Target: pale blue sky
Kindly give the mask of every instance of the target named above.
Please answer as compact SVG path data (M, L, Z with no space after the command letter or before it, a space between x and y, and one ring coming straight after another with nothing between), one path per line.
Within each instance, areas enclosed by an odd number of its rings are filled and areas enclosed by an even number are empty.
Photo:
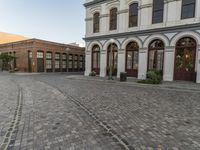
M0 32L6 32L13 33L23 35L29 37L36 38L53 41L64 43L79 42L84 42L82 39L85 33L85 21L84 23L85 16L84 5L83 7L84 0L0 0Z

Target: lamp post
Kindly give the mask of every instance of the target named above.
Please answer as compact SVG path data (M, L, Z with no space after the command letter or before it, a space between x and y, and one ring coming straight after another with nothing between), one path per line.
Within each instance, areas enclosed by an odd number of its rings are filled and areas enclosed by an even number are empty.
M67 65L66 63L67 67L67 73L69 71L68 68L69 68L68 64L69 66L69 54L70 48L68 47L65 49L67 53Z
M107 79L112 80L113 80L112 75L113 71L112 73L113 65L113 50L114 46L113 48L114 39L110 39L111 45L110 54L109 58L110 56L109 67L109 78Z

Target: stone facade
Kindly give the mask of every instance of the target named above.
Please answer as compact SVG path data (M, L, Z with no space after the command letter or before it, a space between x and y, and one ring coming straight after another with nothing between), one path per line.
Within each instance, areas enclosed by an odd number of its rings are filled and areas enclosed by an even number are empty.
M19 71L28 72L54 72L56 71L55 64L56 59L54 55L59 54L59 57L57 61L59 61L58 65L57 72L78 71L82 71L84 70L84 66L85 48L64 44L63 44L47 41L36 39L28 39L30 40L26 40L17 42L2 44L0 44L0 52L3 53L7 53L15 55L17 59L13 63L14 67L18 69ZM50 64L48 69L46 63L49 59ZM49 54L50 52L51 58L46 58L48 52ZM69 69L69 61L71 61L71 66ZM65 55L65 58L63 58L63 55ZM76 62L76 68L75 65L75 60ZM37 52L41 52L40 54ZM41 67L39 70L39 66Z
M195 81L200 84L200 0L195 0L195 7L194 16L187 19L181 19L182 7L182 0L164 0L163 21L160 23L152 24L153 0L86 0L85 4L86 12L86 35L85 39L86 45L86 66L85 75L87 76L93 70L92 65L92 49L94 45L98 45L100 48L100 77L106 77L107 63L108 59L107 58L108 52L107 54L108 47L111 43L111 39L114 39L114 44L116 44L118 49L117 62L117 75L119 78L120 72L126 71L126 50L127 44L133 41L137 43L139 48L138 61L138 68L137 79L145 79L148 68L149 46L152 41L156 40L160 40L164 43L163 74L163 81L172 81L175 79L175 75L176 50L177 42L181 39L187 37L194 39L195 43L196 43L195 50L194 74L196 74ZM138 3L138 25L134 27L129 27L129 6L133 3ZM115 7L118 10L117 15L117 30L109 30L109 14L110 10ZM100 25L98 33L93 33L93 13L100 12Z

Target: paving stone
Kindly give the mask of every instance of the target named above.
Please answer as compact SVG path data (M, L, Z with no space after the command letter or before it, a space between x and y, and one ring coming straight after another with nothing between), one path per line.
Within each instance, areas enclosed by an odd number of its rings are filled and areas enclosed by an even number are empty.
M101 150L118 150L126 149L107 131L111 131L122 140L123 144L128 145L129 149L140 150L149 150L158 149L159 144L165 150L200 150L200 103L199 99L200 95L200 88L198 89L198 85L184 84L187 88L181 88L173 83L173 88L167 88L171 86L169 82L162 86L146 86L135 84L131 84L93 80L73 79L67 78L67 74L31 75L0 75L0 132L0 142L2 142L6 133L8 130L14 116L17 103L18 88L21 87L23 90L23 102L21 118L19 121L19 125L16 131L15 140L13 149L16 150L27 149L25 150L33 149L42 150L46 149L65 150L73 149L78 150Z

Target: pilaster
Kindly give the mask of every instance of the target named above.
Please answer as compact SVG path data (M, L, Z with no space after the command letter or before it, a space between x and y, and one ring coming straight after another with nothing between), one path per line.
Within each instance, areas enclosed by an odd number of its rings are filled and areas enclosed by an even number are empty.
M148 55L148 48L140 48L139 51L139 62L138 75L138 79L146 79L147 67L147 63L148 57L147 59Z
M125 50L121 49L119 49L118 52L118 67L117 71L118 69L117 76L118 77L120 77L120 72L125 72Z
M100 55L100 77L105 77L106 75L107 61L107 51L105 50L101 50Z
M197 61L198 61L197 64L197 75L196 82L199 83L200 83L200 46L199 44L198 49L197 56L198 54Z
M174 69L174 63L175 51L175 47L166 47L164 53L164 65L163 76L163 80L166 81L173 81Z
M91 51L86 51L85 56L85 76L89 76L89 75L91 72Z

